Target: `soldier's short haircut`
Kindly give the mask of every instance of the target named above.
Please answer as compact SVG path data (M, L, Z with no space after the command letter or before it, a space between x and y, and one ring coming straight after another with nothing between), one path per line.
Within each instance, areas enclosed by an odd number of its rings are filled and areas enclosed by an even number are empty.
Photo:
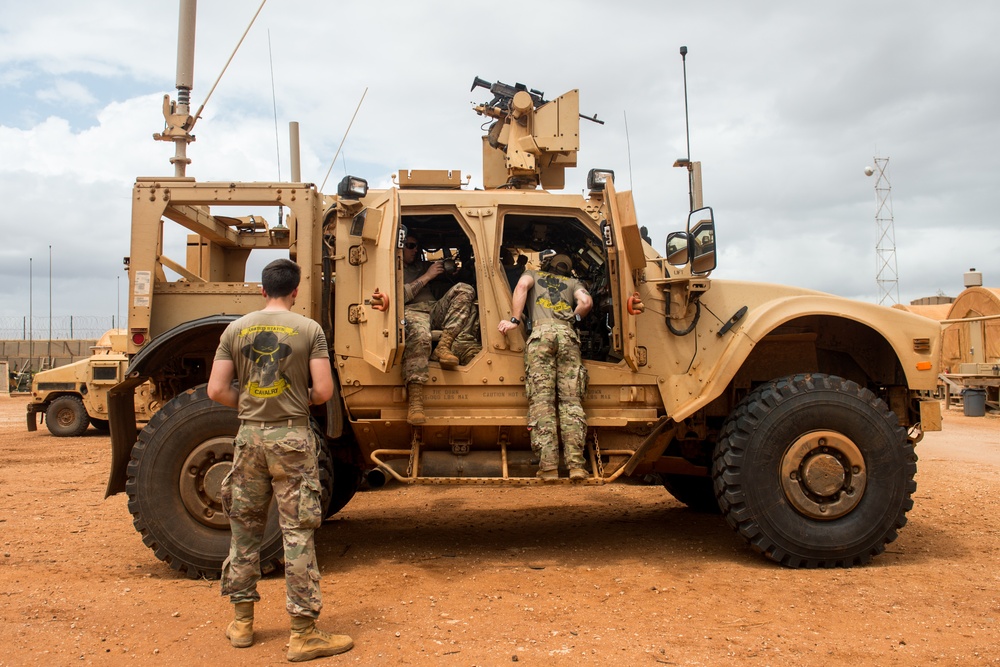
M261 278L263 288L268 296L272 298L280 298L290 295L299 285L301 277L301 269L297 264L288 259L279 259L271 262L264 267Z

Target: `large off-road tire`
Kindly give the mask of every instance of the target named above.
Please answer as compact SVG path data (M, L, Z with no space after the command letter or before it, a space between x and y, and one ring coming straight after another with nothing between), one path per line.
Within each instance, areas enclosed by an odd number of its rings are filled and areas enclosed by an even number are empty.
M710 477L675 474L662 474L661 479L664 487L673 497L693 510L703 512L718 514L720 510L718 501L715 494L714 480Z
M757 551L785 566L811 568L866 564L897 537L897 532L905 523L915 489L916 454L896 416L870 391L840 377L808 373L772 381L751 392L725 423L713 459L713 477L720 507L728 523Z
M333 484L329 494L329 503L324 512L324 518L328 518L345 507L354 496L360 487L362 480L361 471L356 465L335 459L333 463ZM324 486L324 496L328 489Z
M126 490L134 525L157 557L191 578L218 578L230 548L231 532L219 498L222 481L232 467L233 441L239 426L236 410L221 405L208 398L205 386L201 385L177 396L156 413L140 434L127 469ZM283 554L281 535L273 506L268 519L260 554L261 569L266 572L280 564Z
M83 435L89 426L89 417L81 399L73 395L64 395L56 398L50 403L45 412L45 419L47 427L52 435L60 437L73 437Z

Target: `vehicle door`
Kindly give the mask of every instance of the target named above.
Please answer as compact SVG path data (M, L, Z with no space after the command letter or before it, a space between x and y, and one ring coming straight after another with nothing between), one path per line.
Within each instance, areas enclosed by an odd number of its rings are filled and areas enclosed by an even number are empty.
M384 372L389 371L402 344L401 315L403 311L401 256L398 248L399 204L398 190L393 188L386 191L383 196L360 211L352 220L350 230L349 262L358 266L360 278L358 282L360 292L349 316L359 327L363 348L363 357L368 364Z
M640 232L636 220L634 202L630 191L616 193L612 177L605 182L605 220L602 231L609 259L609 274L615 306L615 324L613 332L613 347L620 352L628 365L634 370L645 363L644 355L637 338L637 319L638 311L634 308L645 268L645 256Z

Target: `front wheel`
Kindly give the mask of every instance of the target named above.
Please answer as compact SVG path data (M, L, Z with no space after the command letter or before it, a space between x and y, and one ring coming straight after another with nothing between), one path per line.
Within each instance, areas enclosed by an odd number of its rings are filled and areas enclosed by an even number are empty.
M47 408L45 414L46 425L52 435L60 437L73 437L83 435L87 430L89 423L89 417L81 399L72 395L64 395L54 399Z
M152 549L157 557L191 578L218 578L230 547L231 531L220 501L222 482L232 467L233 441L239 426L236 411L209 399L205 385L201 385L180 394L163 406L140 433L127 469L128 508L145 544ZM277 511L271 506L260 551L261 571L267 571L280 564L283 554L281 532L276 519Z
M813 373L780 379L762 385L745 398L724 425L713 459L713 478L719 503L726 520L756 551L783 565L803 568L865 565L895 539L906 518L915 488L916 454L897 418L873 392L843 378Z

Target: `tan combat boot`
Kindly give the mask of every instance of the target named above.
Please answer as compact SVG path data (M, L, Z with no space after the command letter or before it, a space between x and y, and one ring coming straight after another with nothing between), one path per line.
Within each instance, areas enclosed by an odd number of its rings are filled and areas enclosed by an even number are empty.
M254 602L242 602L235 604L235 618L226 629L225 634L230 641L232 646L238 648L246 648L251 646L253 642L253 634Z
M459 365L460 361L458 357L452 352L451 347L454 339L452 334L443 331L432 356L435 356L443 369L454 369Z
M419 425L426 422L426 417L424 412L423 397L423 385L416 382L412 382L407 385L408 405L408 412L407 419L408 423L415 425Z
M557 468L548 468L546 469L540 469L536 472L536 476L544 481L557 481L559 478L559 473Z
M300 617L292 616L291 621L291 632L287 656L288 661L295 662L305 661L340 654L353 648L353 640L347 635L332 635L316 628L314 619L306 617Z

